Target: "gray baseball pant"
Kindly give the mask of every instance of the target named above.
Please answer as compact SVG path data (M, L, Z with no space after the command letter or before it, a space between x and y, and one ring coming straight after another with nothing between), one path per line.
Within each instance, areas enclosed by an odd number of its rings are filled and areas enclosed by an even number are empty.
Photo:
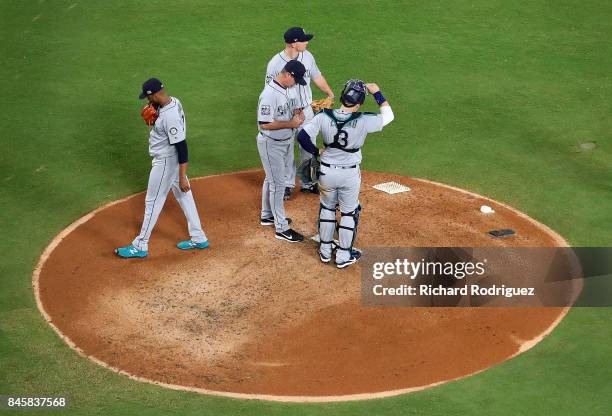
M284 192L286 184L286 168L293 137L282 141L275 140L264 136L260 133L257 137L257 146L265 173L265 178L262 189L262 201L261 218L274 218L276 232L284 232L290 228L285 214L284 205Z
M338 232L339 248L336 252L336 264L349 260L352 247L356 237L358 212L355 216L346 214L355 213L359 205L359 196L361 177L359 167L346 169L321 166L321 171L319 179L320 199L321 205L319 217L319 236L321 241L320 250L323 256L332 257L332 243L336 226L336 209L339 208L341 213Z

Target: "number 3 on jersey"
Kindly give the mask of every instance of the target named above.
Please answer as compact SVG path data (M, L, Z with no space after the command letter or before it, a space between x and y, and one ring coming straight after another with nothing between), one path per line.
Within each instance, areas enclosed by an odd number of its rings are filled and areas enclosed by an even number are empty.
M334 141L333 143L340 148L346 148L346 147L348 143L348 133L344 130L341 129L337 131L337 132L334 136Z

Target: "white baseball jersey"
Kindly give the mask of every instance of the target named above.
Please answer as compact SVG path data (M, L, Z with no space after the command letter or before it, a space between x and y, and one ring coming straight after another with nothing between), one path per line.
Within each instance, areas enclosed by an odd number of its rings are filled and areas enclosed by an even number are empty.
M297 84L291 88L299 99L299 107L302 108L309 107L312 102L312 90L310 86L310 81L319 77L321 73L315 61L314 57L309 51L305 50L304 52L300 52L295 59L303 64L306 70L304 77L306 84L304 86ZM291 60L285 53L283 50L272 58L268 64L266 74L266 84L282 71L287 62Z
M195 243L202 243L208 240L203 230L193 196L192 191L183 192L180 188L180 167L177 152L174 144L185 140L186 134L185 116L180 101L174 97L170 97L170 102L163 107L159 108L159 114L157 119L150 131L149 144L149 153L153 157L145 201L145 209L143 221L139 235L132 241L132 245L139 250L148 251L148 245L154 228L167 198L168 193L172 191L186 218L190 237Z
M310 137L314 138L321 132L323 143L327 146L321 157L321 162L336 165L350 165L359 164L362 159L361 150L350 152L355 149L360 149L364 144L367 134L382 131L383 127L383 119L380 114L370 113L361 113L361 115L345 124L341 129L344 133L339 133L336 122L325 110L317 114L312 120L304 125L303 128ZM355 113L348 113L337 110L333 110L333 115L341 122L350 118ZM341 148L329 147L336 140ZM342 149L350 150L348 152Z
M153 157L165 157L177 155L176 148L172 145L186 139L186 123L182 105L178 99L174 97L170 97L170 102L163 107L160 107L158 111L159 115L150 131L149 142L149 154Z
M274 130L265 129L261 127L261 123L269 123L275 121L290 121L293 117L293 110L299 108L294 92L291 88L288 89L283 87L272 78L265 86L259 98L257 114L259 132L267 137L276 140L286 140L293 137L294 129L290 128Z

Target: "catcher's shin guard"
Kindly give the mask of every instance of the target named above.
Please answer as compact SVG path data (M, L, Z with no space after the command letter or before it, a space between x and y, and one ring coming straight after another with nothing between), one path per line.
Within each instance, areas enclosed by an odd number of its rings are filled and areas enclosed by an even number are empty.
M319 251L326 257L331 257L333 249L333 239L336 226L336 208L332 209L327 207L321 203L320 207L318 225L318 229L320 241L319 246Z
M337 253L342 257L350 256L356 237L361 209L361 205L358 205L356 209L350 212L341 212L340 222L338 226L338 230L339 246L337 250L345 252L341 254Z

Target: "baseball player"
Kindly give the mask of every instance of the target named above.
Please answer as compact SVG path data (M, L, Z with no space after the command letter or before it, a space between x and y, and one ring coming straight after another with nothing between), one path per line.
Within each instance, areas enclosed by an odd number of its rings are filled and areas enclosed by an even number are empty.
M145 202L145 209L144 218L140 233L129 246L116 248L115 253L121 257L128 258L142 258L148 256L148 245L151 234L160 214L168 194L171 188L187 220L190 237L188 241L182 241L177 244L177 248L183 250L207 248L209 244L206 236L201 226L200 220L186 173L188 162L188 150L186 140L186 123L182 105L178 99L167 94L161 81L152 77L143 84L140 99L148 98L149 104L143 110L141 114L150 129L149 136L149 153L152 158L152 162Z
M303 64L296 60L289 60L279 73L266 84L259 98L257 113L259 134L257 136L257 146L266 176L263 184L262 195L261 225L274 225L276 230L276 238L290 242L298 242L303 241L303 236L289 227L291 220L285 217L284 204L284 194L286 178L287 161L290 157L291 147L295 131L304 121L304 115L292 88L296 83L305 86L306 82L304 78L306 70Z
M311 120L314 115L311 106L313 99L310 84L311 80L316 84L318 88L328 96L330 104L333 104L334 94L318 67L312 54L306 50L309 42L314 35L305 33L302 27L292 27L284 33L285 49L274 56L268 63L266 74L266 84L281 72L287 62L294 59L299 61L306 67L306 73L304 77L306 84L293 87L299 100L299 105L303 110L305 121ZM289 199L295 184L296 170L294 162L294 145L293 140L290 144L290 156L287 160L285 199ZM316 184L302 182L300 191L318 193ZM311 155L299 147L300 164L306 160L310 159Z
M336 226L336 210L339 206L340 216L338 231L339 246L336 248L335 261L337 268L344 268L358 261L361 256L361 252L353 248L356 237L361 207L359 203L359 194L361 179L359 166L362 159L361 149L368 133L379 132L395 118L392 109L376 84L367 84L359 80L350 80L345 85L340 98L342 105L338 110L326 109L320 112L309 122L304 125L298 136L299 145L315 157L320 154L320 170L319 185L320 189L319 234L320 239L319 255L322 262L327 263L331 261L333 248L333 239ZM380 113L366 113L358 111L365 99L367 92L371 93L380 107ZM320 150L313 143L320 131L325 149Z

